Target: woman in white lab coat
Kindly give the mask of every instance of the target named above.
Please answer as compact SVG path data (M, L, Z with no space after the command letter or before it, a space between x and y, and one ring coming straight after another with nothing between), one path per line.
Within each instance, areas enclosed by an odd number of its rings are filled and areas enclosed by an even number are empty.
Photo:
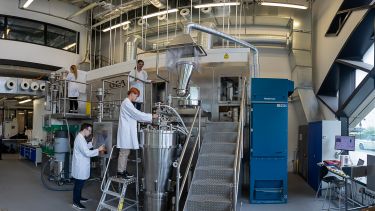
M137 121L144 122L152 122L152 118L157 118L157 115L155 113L154 115L145 113L138 110L134 107L133 102L135 102L138 97L140 93L138 89L133 86L128 92L128 96L121 104L119 121L117 137L117 146L120 150L118 161L118 175L127 178L133 177L126 170L127 164L127 160L130 153L130 149L139 149L139 146L137 134Z
M69 74L67 75L66 79L67 81L71 81L73 82L68 82L68 96L70 105L70 109L69 113L77 113L78 107L78 102L77 100L79 96L79 88L78 83L74 83L77 81L78 77L78 71L76 65L71 65Z
M85 181L89 178L90 174L90 158L98 155L100 151L104 151L106 147L101 146L97 149L91 150L89 149L93 147L90 141L88 144L85 138L91 135L92 131L92 124L82 123L80 131L76 137L74 142L74 146L72 164L72 176L75 180L73 192L73 207L78 209L82 209L86 208L80 203L88 200L88 199L81 197L82 190Z

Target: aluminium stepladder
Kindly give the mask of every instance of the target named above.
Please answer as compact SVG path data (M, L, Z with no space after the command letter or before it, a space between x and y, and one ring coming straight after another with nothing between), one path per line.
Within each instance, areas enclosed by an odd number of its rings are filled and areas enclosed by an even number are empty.
M138 155L138 151L136 151L136 177L128 179L121 178L116 176L108 177L108 169L112 156L113 151L116 146L113 146L110 154L108 164L107 162L106 168L101 185L102 195L97 208L96 211L107 210L116 211L120 211L127 210L131 208L135 207L137 211L139 210L139 204L138 197L139 193L138 174L138 162L139 164ZM136 200L125 198L127 186L133 183L135 183L136 187ZM114 183L117 183L119 188L113 188ZM124 204L126 201L128 204L125 208ZM105 186L103 190L103 188L105 182ZM111 186L113 190L110 190Z

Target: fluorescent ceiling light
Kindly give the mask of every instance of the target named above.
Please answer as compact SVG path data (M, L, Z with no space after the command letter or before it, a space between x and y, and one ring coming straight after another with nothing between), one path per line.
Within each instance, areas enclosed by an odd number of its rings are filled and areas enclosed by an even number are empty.
M67 50L77 45L75 44L77 43L73 43L71 44L70 44L64 47L64 48L62 49Z
M194 6L194 8L206 8L213 7L228 6L236 6L240 5L240 2L223 2L221 3L215 3L203 4Z
M24 112L20 112L17 114L24 115Z
M68 17L67 19L70 19L83 13L87 11L92 9L98 5L98 3L96 2L94 2L90 4L80 10L73 14Z
M101 31L105 32L109 31L113 29L117 28L130 23L130 21L127 21L120 23L107 28Z
M308 7L303 5L293 4L288 3L284 3L268 2L261 2L260 4L263 6L269 6L284 7L299 9L307 9Z
M25 99L27 100L20 101L19 104L22 104L32 101L31 99Z
M29 7L29 5L34 1L32 0L27 0L23 6L23 8L25 8Z
M146 19L157 16L166 14L176 12L179 10L175 8L176 9L172 9L158 12L146 15L142 17L142 19Z

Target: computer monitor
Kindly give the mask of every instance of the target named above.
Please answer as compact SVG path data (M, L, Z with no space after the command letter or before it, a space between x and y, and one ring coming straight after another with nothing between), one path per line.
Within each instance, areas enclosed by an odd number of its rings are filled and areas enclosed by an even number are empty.
M350 151L354 151L355 149L355 137L353 136L335 136L335 150L341 150Z

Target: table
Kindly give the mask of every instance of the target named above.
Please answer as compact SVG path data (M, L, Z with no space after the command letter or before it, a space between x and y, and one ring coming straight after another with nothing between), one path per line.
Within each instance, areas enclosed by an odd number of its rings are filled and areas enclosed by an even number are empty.
M352 210L357 210L363 208L367 208L368 206L363 205L356 201L352 200L352 202L356 203L356 204L361 206L357 207L351 208L349 210L348 205L348 200L349 202L348 195L347 184L349 184L349 181L359 184L365 187L367 186L367 177L362 177L354 178L347 175L340 169L338 169L334 167L326 165L322 162L317 164L318 166L322 167L323 165L327 167L328 171L337 176L341 177L344 181L344 190L345 194L344 201L345 211Z
M29 144L24 143L20 144L20 149L19 153L20 157L23 157L34 162L35 164L36 167L38 163L41 163L42 159L42 152L41 147L37 146L34 146L30 144Z
M5 146L5 143L15 143L16 148L15 149L17 152L18 148L18 147L20 143L24 143L28 141L27 139L2 139L2 142Z

